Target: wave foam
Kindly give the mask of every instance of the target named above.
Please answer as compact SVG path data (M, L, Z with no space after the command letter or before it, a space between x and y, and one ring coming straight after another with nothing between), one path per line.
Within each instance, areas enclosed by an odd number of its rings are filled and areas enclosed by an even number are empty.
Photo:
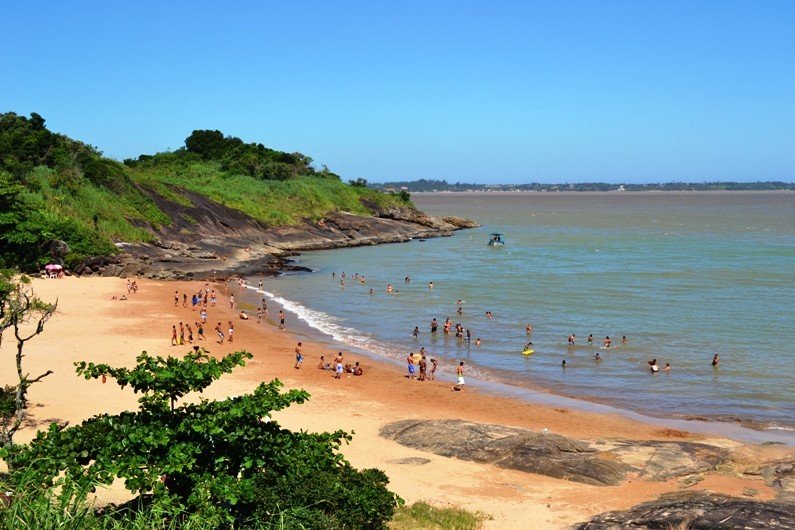
M393 352L386 351L378 346L378 342L371 337L355 329L340 324L338 318L323 312L311 309L291 300L286 299L271 292L253 287L248 285L247 288L264 295L269 299L279 304L284 310L292 313L300 320L312 328L331 337L336 341L371 352L391 357L395 356Z

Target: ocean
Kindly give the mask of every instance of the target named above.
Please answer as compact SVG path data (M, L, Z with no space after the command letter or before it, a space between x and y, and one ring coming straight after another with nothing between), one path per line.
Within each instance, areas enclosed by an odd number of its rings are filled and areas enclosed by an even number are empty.
M462 193L414 194L417 207L433 215L460 215L479 221L481 228L459 231L453 237L418 240L407 243L313 252L298 257L297 263L314 271L264 279L272 319L281 304L288 312L288 328L335 348L347 348L398 361L423 347L440 362L440 371L451 375L458 360L466 361L470 378L504 388L530 389L612 406L647 416L744 422L756 428L788 431L795 428L795 339L795 193L758 192L530 193ZM445 318L471 331L471 343L441 332ZM486 245L491 232L503 233L507 243L500 248ZM671 371L652 373L647 362L656 358L660 367L670 362ZM521 350L531 340L535 354L524 356ZM433 317L440 322L438 333L429 333ZM609 349L599 348L607 335L614 341ZM710 364L715 353L721 357L717 368ZM570 334L576 335L574 348L566 344ZM590 333L595 338L592 347L585 342ZM411 333L416 325L420 332L416 340Z

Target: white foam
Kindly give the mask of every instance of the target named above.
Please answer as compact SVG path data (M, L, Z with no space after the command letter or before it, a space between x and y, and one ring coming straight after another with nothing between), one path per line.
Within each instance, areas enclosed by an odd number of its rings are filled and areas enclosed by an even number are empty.
M308 308L296 302L284 298L268 291L249 286L246 287L264 295L278 304L286 311L293 313L297 318L316 330L330 336L336 341L368 351L389 356L390 353L377 346L377 341L353 328L347 327L341 324L339 319L326 313Z

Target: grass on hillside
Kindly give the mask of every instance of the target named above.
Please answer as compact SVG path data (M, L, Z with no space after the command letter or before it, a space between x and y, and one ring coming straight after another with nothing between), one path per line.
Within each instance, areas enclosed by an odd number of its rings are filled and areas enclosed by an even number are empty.
M88 227L93 227L93 218L96 213L98 220L97 224L100 235L111 240L133 242L150 241L154 238L151 233L130 223L130 219L144 221L156 226L170 225L170 219L156 207L154 203L129 184L120 193L86 182L77 189L70 191L53 187L51 183L53 171L45 167L38 167L30 175L31 180L36 183L38 190L31 192L44 201L48 208L60 214L76 219Z
M218 162L196 162L185 165L149 165L132 169L134 178L143 185L150 187L167 198L174 193L168 186L183 188L206 196L215 201L244 213L271 226L294 224L305 218L316 220L333 211L344 211L361 215L370 215L370 211L360 203L360 199L364 197L380 205L407 205L398 198L365 188L349 186L336 179L313 176L304 176L282 181L264 180L246 175L230 174L221 170Z
M408 506L402 506L398 508L388 527L393 530L478 530L487 516L479 512L472 512L456 507L436 507L423 502L418 502Z

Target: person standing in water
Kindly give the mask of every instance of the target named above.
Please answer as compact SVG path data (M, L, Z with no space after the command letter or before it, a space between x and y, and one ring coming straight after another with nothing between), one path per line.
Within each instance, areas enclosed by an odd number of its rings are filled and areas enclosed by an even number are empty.
M568 338L568 343L570 346L574 346L575 345L575 341L576 335L572 333Z
M603 342L604 347L609 349L612 342L612 341L609 336L606 336Z
M720 359L719 360L719 356L716 352L716 354L714 354L711 364L713 367L717 367L719 363Z
M418 338L419 333L419 329L418 326L415 326L414 331L413 329L412 335L415 339Z
M587 341L588 345L593 345L593 334L589 334Z

